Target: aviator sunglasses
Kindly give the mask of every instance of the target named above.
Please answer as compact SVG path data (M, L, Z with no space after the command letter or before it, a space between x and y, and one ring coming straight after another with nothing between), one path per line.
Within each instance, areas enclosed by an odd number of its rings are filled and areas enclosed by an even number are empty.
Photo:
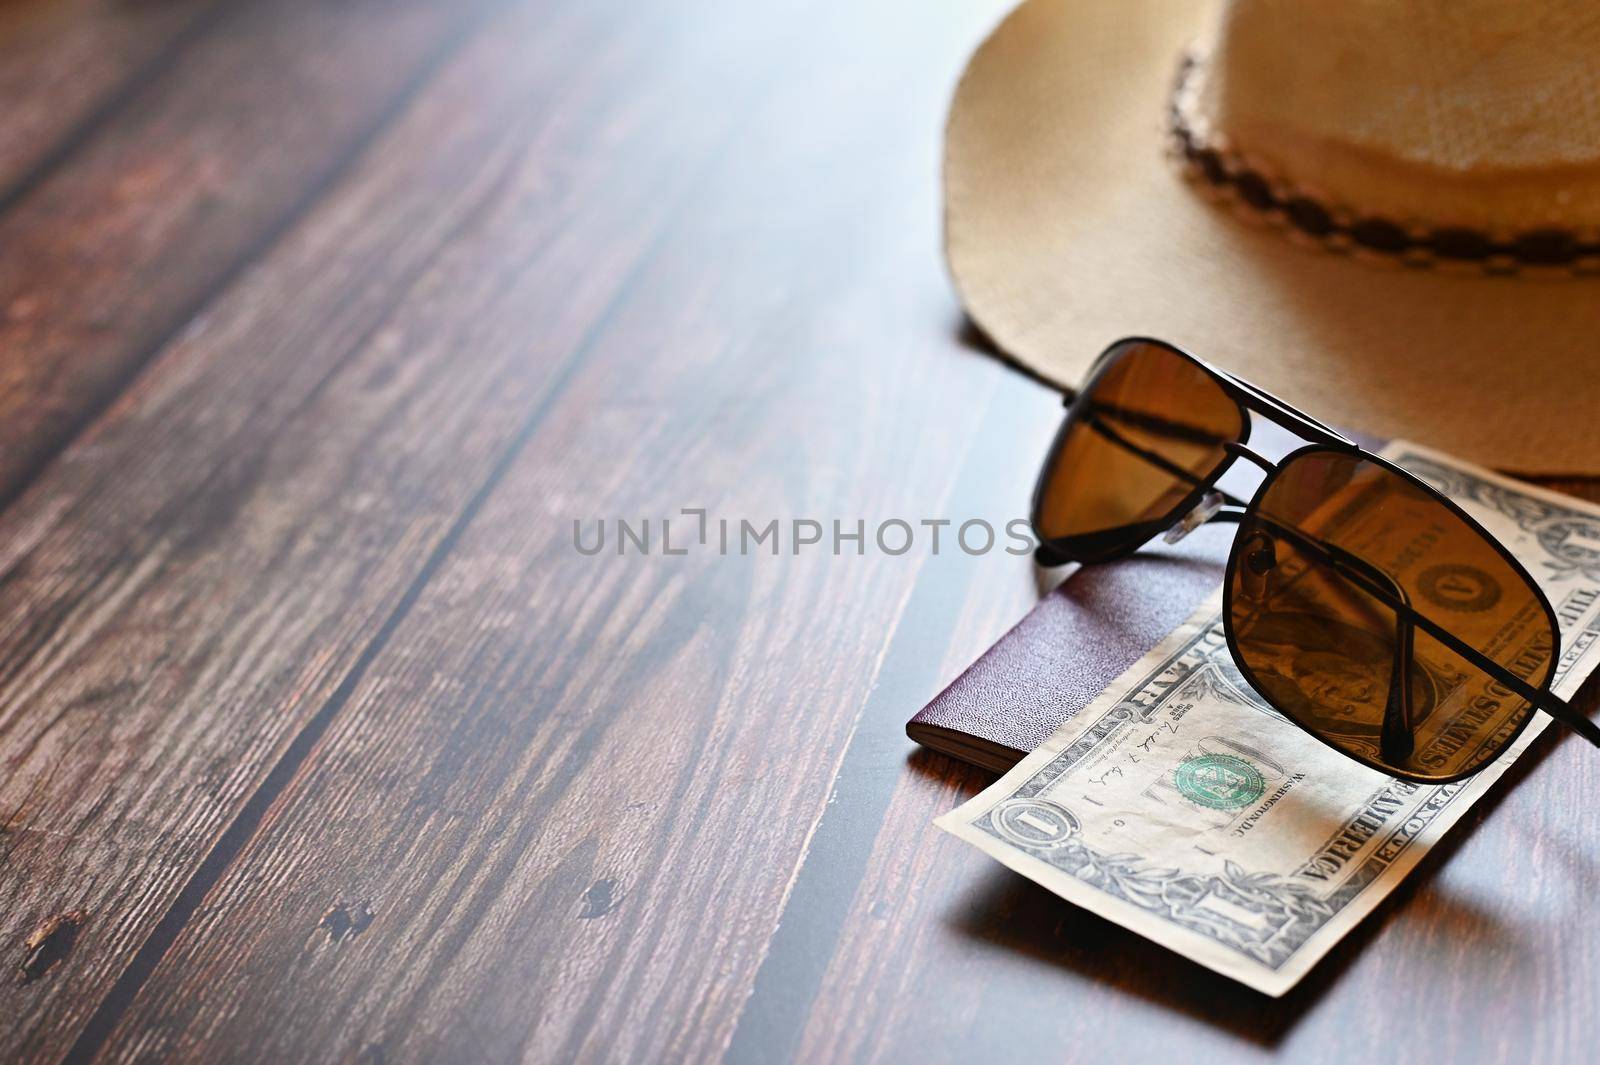
M1561 644L1557 619L1549 600L1518 560L1474 519L1428 484L1275 397L1163 341L1131 337L1114 343L1094 362L1051 447L1035 489L1031 519L1042 564L1097 563L1129 555L1160 533L1171 543L1209 520L1238 524L1225 573L1223 619L1228 648L1244 679L1276 710L1326 744L1384 773L1423 784L1460 780L1484 768L1521 733L1537 707L1600 747L1600 727L1549 690ZM1252 418L1259 416L1306 441L1275 464L1248 447ZM1259 466L1266 476L1248 503L1215 486L1238 458Z

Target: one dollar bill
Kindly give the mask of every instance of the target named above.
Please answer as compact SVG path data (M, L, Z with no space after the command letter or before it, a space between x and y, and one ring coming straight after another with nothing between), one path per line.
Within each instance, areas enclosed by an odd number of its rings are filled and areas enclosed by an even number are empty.
M1223 633L1220 590L1215 598L995 784L935 823L1056 894L1271 996L1283 994L1385 897L1539 735L1549 720L1538 713L1503 755L1468 780L1434 787L1399 781L1338 753L1269 708L1234 666ZM1561 650L1551 685L1558 696L1571 696L1600 660L1600 508L1512 480L1418 446L1397 441L1384 454L1454 500L1507 546L1541 585L1559 615ZM1431 716L1442 720L1484 704L1484 683L1439 670Z

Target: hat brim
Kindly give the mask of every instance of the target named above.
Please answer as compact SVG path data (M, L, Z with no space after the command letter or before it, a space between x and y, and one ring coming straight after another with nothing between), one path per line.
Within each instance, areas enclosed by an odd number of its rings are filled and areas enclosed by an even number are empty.
M1416 439L1482 464L1524 473L1600 474L1600 280L1484 276L1369 262L1297 244L1280 231L1249 223L1198 194L1166 156L1168 100L1182 54L1215 15L1213 7L1160 0L1027 0L996 29L970 60L951 105L944 154L945 244L950 272L968 313L1001 349L1048 379L1073 385L1105 343L1131 333L1164 337L1279 394L1327 422L1384 436Z

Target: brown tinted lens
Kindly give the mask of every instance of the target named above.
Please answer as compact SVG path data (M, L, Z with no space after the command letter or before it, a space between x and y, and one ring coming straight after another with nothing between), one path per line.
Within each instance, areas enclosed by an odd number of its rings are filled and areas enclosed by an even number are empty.
M1485 536L1413 480L1354 454L1316 450L1288 459L1240 527L1230 591L1230 619L1239 666L1254 686L1290 717L1341 749L1386 770L1425 780L1446 780L1478 769L1499 753L1532 711L1528 703L1421 629L1410 627L1387 602L1399 600L1536 688L1546 682L1560 644L1540 594Z
M1077 559L1092 560L1140 545L1176 518L1175 510L1226 460L1225 443L1243 437L1243 414L1210 373L1183 356L1152 343L1130 342L1114 350L1101 370L1074 403L1057 438L1036 497L1034 524L1040 537Z

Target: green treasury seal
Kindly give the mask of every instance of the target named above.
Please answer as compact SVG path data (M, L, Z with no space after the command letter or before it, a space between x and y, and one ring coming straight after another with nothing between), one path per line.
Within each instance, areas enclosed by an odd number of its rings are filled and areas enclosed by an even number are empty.
M1234 810L1255 802L1264 794L1265 783L1261 773L1249 762L1242 758L1226 754L1206 754L1189 758L1178 766L1174 774L1175 785L1182 795L1200 805L1219 810Z

